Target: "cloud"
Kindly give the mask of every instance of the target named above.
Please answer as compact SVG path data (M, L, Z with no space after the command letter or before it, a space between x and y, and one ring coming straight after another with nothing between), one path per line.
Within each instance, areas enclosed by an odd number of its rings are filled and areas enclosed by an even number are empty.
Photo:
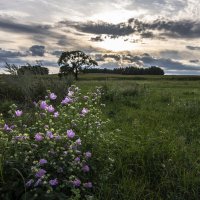
M35 45L29 48L29 49L33 57L34 56L42 56L40 57L44 56L45 52L45 46Z
M104 41L102 37L101 36L97 36L95 37L91 37L91 41L96 42L100 42Z
M199 46L186 46L187 49L192 50L198 50L199 52L200 48Z
M100 35L104 34L114 36L124 36L132 34L134 32L134 28L124 23L115 24L103 22L104 21L94 22L91 21L86 23L75 22L63 21L59 23L65 26L69 26L74 28L82 32L95 34Z
M193 59L195 60L191 60L188 62L193 63L199 63L199 60L197 59Z
M121 56L116 54L107 54L103 55L103 57L104 59L111 58L115 60L116 61L120 61L121 60Z

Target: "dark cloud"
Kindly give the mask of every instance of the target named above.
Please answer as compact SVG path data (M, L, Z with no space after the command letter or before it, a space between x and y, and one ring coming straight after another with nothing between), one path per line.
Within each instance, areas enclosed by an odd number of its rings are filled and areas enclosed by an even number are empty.
M147 31L149 32L144 32L139 35L143 38L153 38L154 36L153 32Z
M56 50L56 51L51 52L51 54L56 56L59 57L61 56L59 55L61 55L63 51Z
M122 36L127 36L133 34L137 34L141 35L141 38L152 38L154 37L158 39L165 39L165 37L180 38L196 38L200 37L200 22L196 21L188 20L180 20L178 21L158 19L151 22L147 22L140 20L132 18L127 21L127 22L115 24L103 22L102 21L98 22L92 22L92 21L85 23L69 21L63 21L59 23L59 26L72 27L81 32L88 33L90 33L98 35L107 35L111 38L113 39ZM153 32L153 31L157 31L159 33L155 36Z
M22 52L17 51L13 51L0 49L0 59L5 58L11 58L22 57L27 56L27 54Z
M199 52L200 48L199 46L186 46L187 49L192 50L198 50Z
M125 23L114 24L110 23L102 22L103 21L97 22L93 22L81 23L75 22L63 21L59 23L63 25L64 26L68 26L73 27L79 31L87 33L90 33L100 35L104 34L114 36L124 36L132 34L134 32L134 28L133 28Z
M0 17L0 26L1 30L6 30L10 32L18 33L35 34L49 34L52 33L48 30L52 27L48 25L43 25L29 24L25 24L17 23L14 21Z
M102 62L106 60L105 59L102 54L95 54L95 59L98 63L98 61Z
M96 42L101 42L105 40L100 36L95 36L97 37L93 37L92 36L91 41Z
M197 59L193 59L195 60L190 60L191 63L199 63L199 60Z
M29 48L30 53L31 51L32 56L42 56L40 57L44 56L45 52L45 46L35 45Z
M200 22L188 20L173 21L161 20L156 20L151 23L143 23L143 26L145 30L157 30L161 32L162 32L161 36L166 36L176 38L196 38L200 37Z

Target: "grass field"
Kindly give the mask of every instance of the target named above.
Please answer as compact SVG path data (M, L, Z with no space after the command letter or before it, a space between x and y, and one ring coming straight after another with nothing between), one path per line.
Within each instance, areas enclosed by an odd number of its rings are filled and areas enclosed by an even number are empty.
M151 200L191 200L200 199L200 77L196 76L129 76L88 74L90 75L80 75L80 80L74 83L84 92L92 90L96 86L102 86L104 90L102 101L106 106L103 110L104 115L111 120L107 130L115 132L117 138L116 143L111 149L107 149L112 153L115 161L111 177L107 180L100 183L95 193L97 199L108 200L138 200L142 199ZM3 98L4 93L0 94L2 101L0 111L4 113L8 103L15 101L19 104L21 103L15 99ZM1 76L0 85L7 85ZM53 76L50 79L57 79L57 77ZM55 85L57 92L60 90ZM48 76L46 79L50 81Z

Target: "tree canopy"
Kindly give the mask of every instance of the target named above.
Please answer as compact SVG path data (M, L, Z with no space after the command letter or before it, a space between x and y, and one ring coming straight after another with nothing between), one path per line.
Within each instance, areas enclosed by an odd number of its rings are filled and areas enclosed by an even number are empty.
M60 57L58 61L58 63L60 67L60 74L63 75L73 74L74 75L76 80L78 79L78 73L85 68L87 68L92 66L96 66L99 64L89 56L84 53L85 52L79 51L69 51L67 52L63 52Z

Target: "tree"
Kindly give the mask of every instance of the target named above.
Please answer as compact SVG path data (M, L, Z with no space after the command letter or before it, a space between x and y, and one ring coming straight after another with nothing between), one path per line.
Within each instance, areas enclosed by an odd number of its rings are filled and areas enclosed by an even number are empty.
M17 75L17 70L18 72L19 67L18 67L14 64L8 64L6 61L5 66L6 69L4 70L12 75Z
M98 65L97 62L83 52L81 51L70 51L66 52L63 52L60 57L58 61L58 65L61 66L60 69L60 74L65 75L72 74L74 75L76 80L78 80L78 74L83 68L87 68L92 66L96 66Z
M32 66L31 64L27 63L28 64L24 66L20 66L17 71L17 74L20 75L48 75L49 71L48 68L40 66L41 65L34 65Z

